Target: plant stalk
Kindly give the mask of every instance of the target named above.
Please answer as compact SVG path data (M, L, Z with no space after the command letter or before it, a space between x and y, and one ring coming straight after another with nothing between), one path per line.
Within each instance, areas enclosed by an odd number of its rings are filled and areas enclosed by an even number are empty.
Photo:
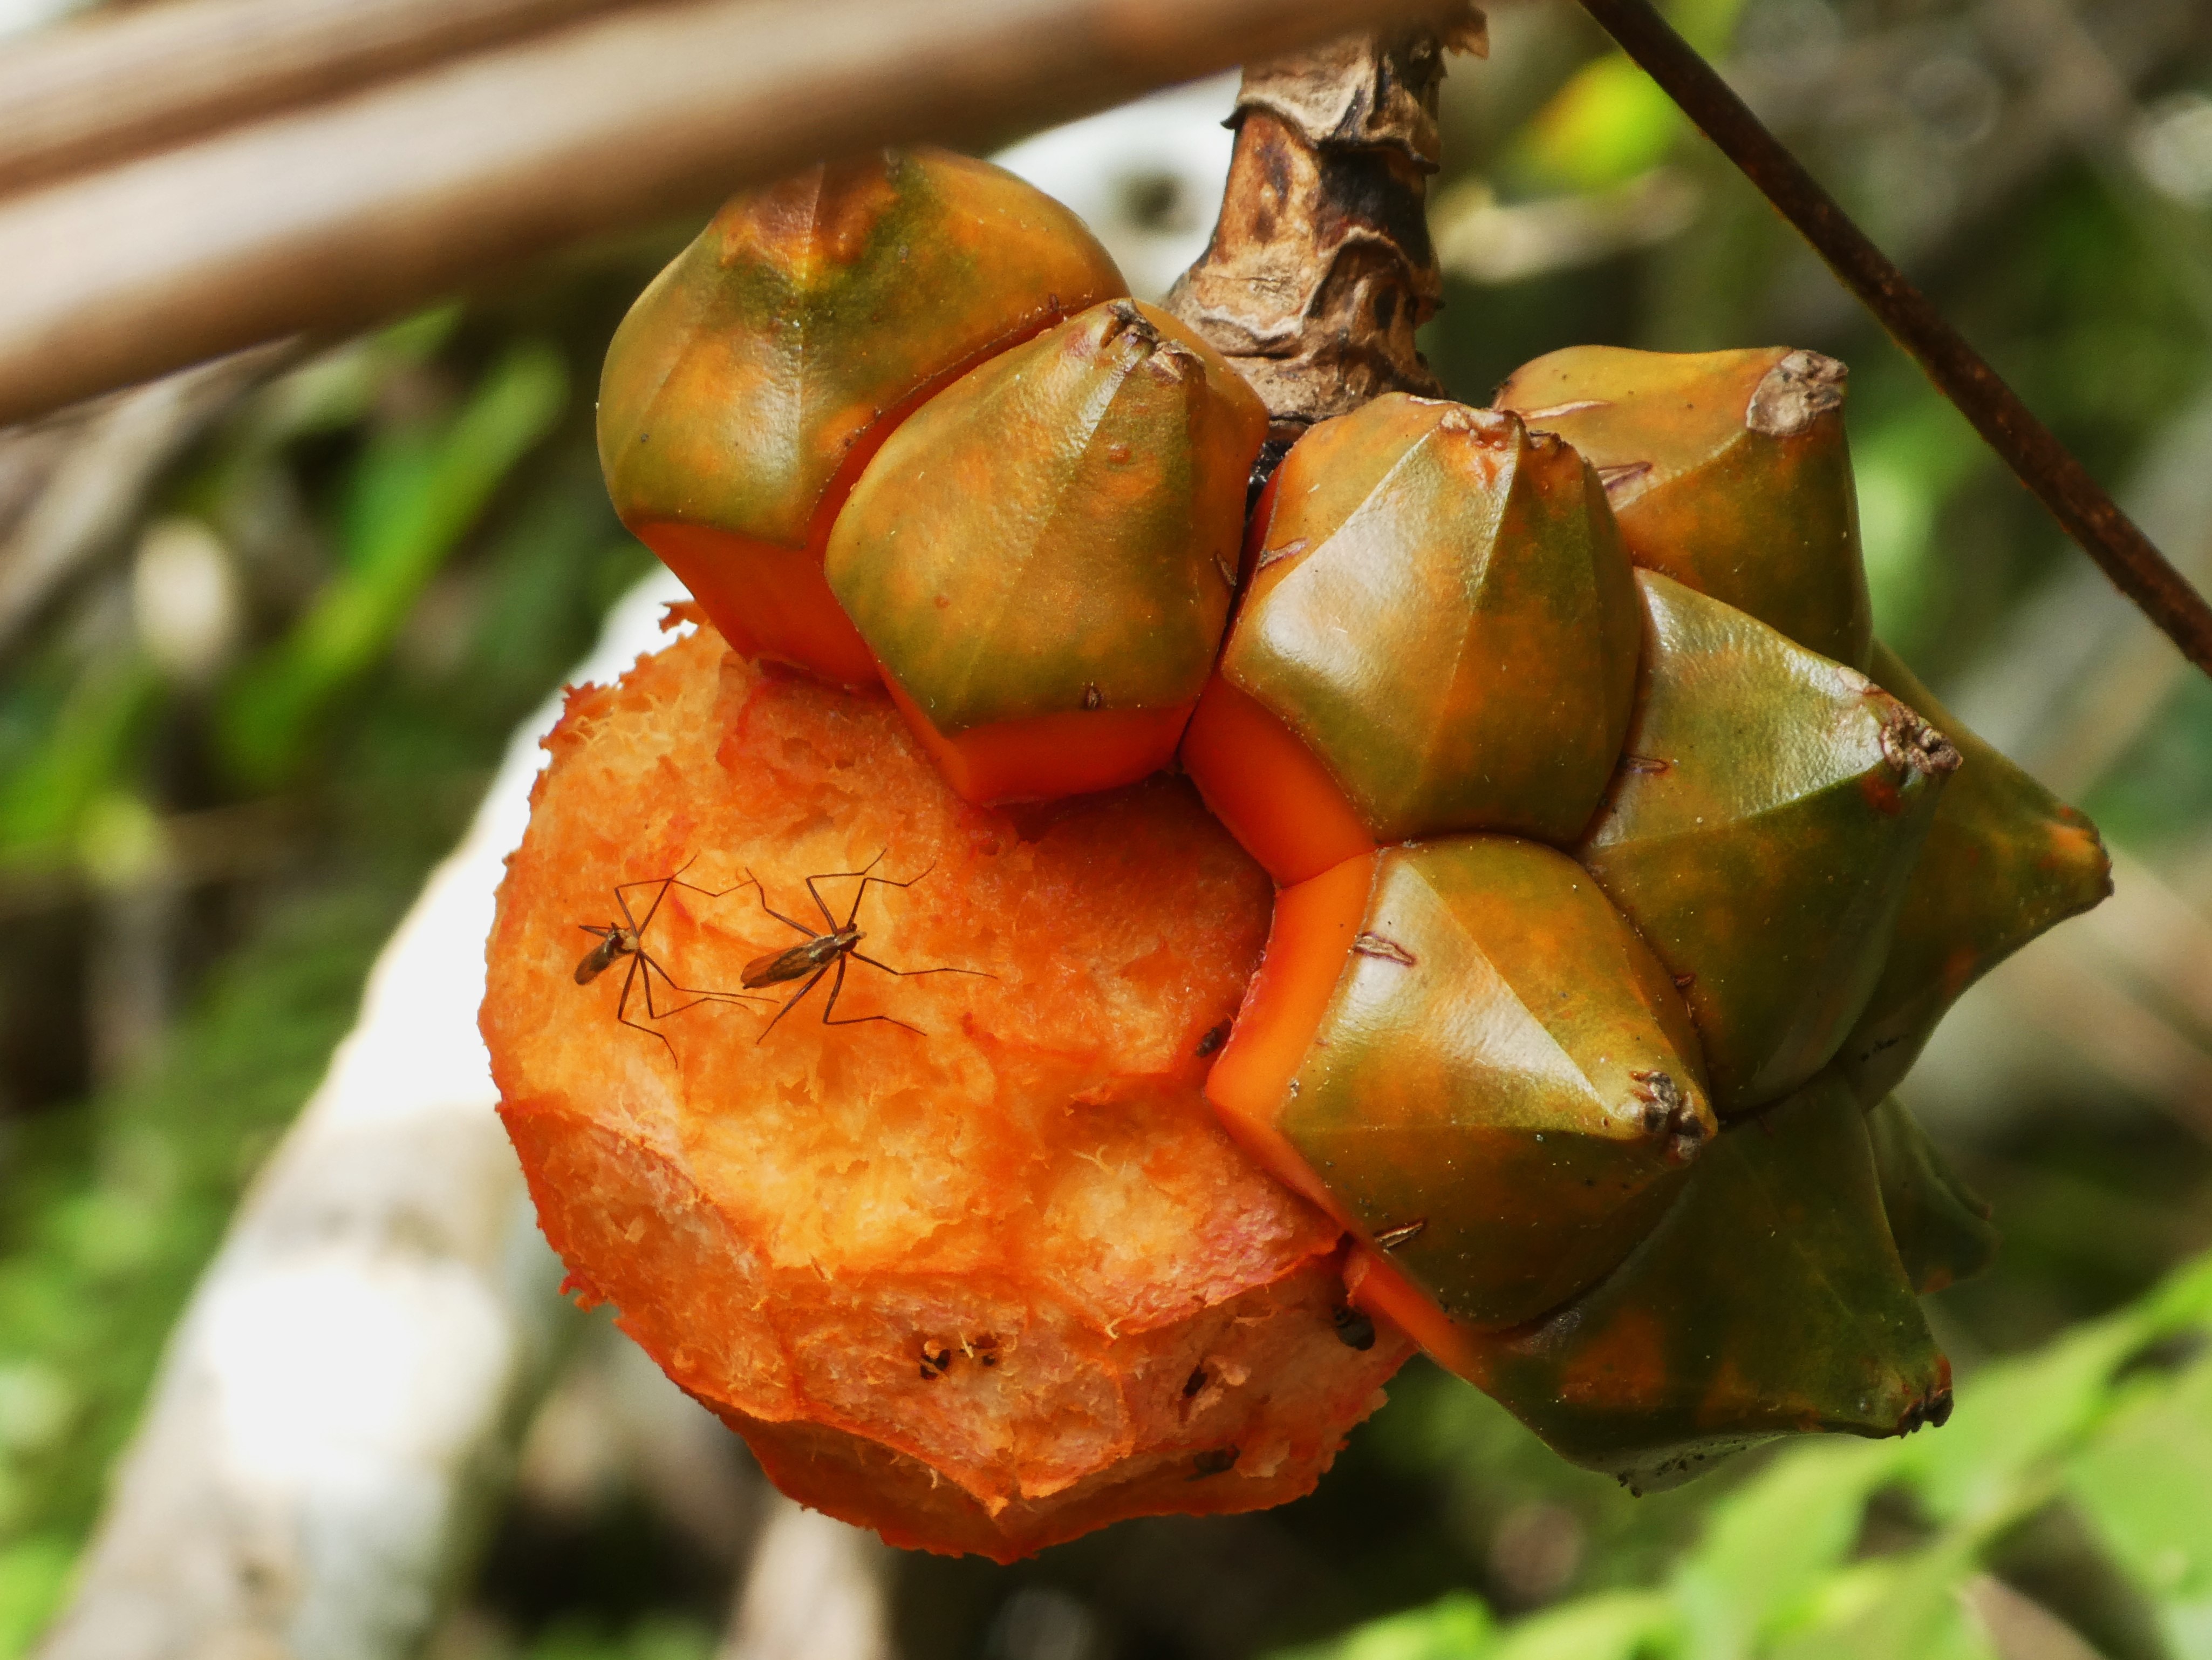
M1273 418L1265 471L1306 428L1395 390L1437 396L1442 390L1416 348L1416 331L1441 305L1443 279L1425 222L1425 183L1438 164L1437 104L1446 48L1482 51L1481 18L1472 11L1455 25L1345 36L1317 47L1258 62L1247 68L1231 121L1238 134L1219 217L1208 248L1168 295L1167 307L1225 355L1260 393Z

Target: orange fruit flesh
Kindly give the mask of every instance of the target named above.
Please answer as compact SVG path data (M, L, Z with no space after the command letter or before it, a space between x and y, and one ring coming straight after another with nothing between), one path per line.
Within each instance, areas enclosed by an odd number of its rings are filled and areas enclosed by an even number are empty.
M951 736L939 731L887 671L881 682L917 739L957 794L980 806L1056 800L1121 787L1157 773L1172 760L1193 710L1188 702L1162 710L1103 710L1058 713L993 724Z
M1217 673L1206 684L1183 738L1182 763L1212 812L1281 886L1288 887L1316 877L1349 859L1374 851L1375 844L1330 774L1306 745L1264 706Z
M1340 1227L1252 1161L1206 1106L1201 1040L1233 1014L1267 931L1268 883L1181 784L1165 780L1013 818L964 803L944 784L887 701L746 662L704 629L641 663L618 684L573 694L500 898L483 1021L508 1125L548 1234L586 1298L602 1299L674 1378L742 1432L787 1493L903 1545L1012 1559L1127 1515L1258 1509L1308 1492L1413 1346L1387 1324L1368 1352L1346 1347L1332 1323L1345 1298ZM630 958L579 987L584 925L619 921L614 885L683 873L644 931L645 950L682 986L735 991L747 963L801 941L750 886L709 897L757 873L776 911L824 928L804 878L868 866L910 888L817 881L839 922L859 899L860 951L896 969L966 968L989 974L901 977L851 961L836 1012L844 1024L823 1025L829 978L769 1030L774 1007L711 1001L684 1008L656 977L653 1018L633 986L628 1027L617 1019ZM652 885L626 891L637 917L654 897Z

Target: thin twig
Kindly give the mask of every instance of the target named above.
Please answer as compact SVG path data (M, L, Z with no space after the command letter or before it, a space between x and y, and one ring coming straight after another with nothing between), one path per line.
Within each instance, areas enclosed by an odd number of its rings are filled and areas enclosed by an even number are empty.
M1644 0L1583 0L1585 7L1808 240L2081 546L2110 578L2202 671L2212 675L2212 609L1991 368L1856 224L1706 62Z
M0 241L9 268L0 295L0 423L265 339L352 328L501 275L505 268L583 239L654 222L822 156L892 142L1001 138L1021 124L1063 120L1159 86L1358 27L1378 27L1452 10L1435 0L699 0L631 10L445 65L347 98L0 202Z

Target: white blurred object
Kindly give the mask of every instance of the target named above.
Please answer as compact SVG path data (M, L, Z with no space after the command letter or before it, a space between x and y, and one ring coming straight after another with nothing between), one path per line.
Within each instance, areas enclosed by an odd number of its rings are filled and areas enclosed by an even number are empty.
M873 1535L799 1505L779 1493L770 1493L763 1527L738 1597L732 1623L717 1660L891 1660L884 1584L890 1551Z
M2154 187L2172 198L2195 205L2212 204L2212 97L2193 91L2179 94L2156 105L2140 118L2130 137L2130 150L2140 169Z
M361 1016L320 1085L245 1200L171 1341L143 1425L123 1464L70 1606L39 1651L46 1660L397 1660L416 1650L511 1459L521 1406L538 1389L559 1312L559 1266L538 1234L518 1168L493 1110L497 1100L476 1019L484 986L483 950L506 854L520 842L557 697L521 728L463 844L439 867L372 970ZM661 608L684 593L673 578L658 572L623 601L578 678L605 681L657 644Z
M1101 1660L1111 1645L1095 1617L1081 1601L1062 1590L1046 1585L1028 1585L1018 1590L1003 1605L987 1634L985 1651L988 1660Z
M1108 248L1139 299L1156 301L1204 251L1210 237L1233 149L1234 136L1221 125L1234 106L1239 77L1233 73L1185 84L1030 137L999 154L994 160L1074 210Z
M516 1497L536 1511L580 1522L626 1490L644 1497L656 1512L684 1530L705 1555L735 1568L757 1531L766 1486L740 1440L709 1410L689 1395L608 1318L595 1317L538 1411L520 1447Z
M1431 216L1438 259L1447 273L1474 283L1498 285L1596 263L1668 240L1692 224L1702 206L1702 192L1679 170L1662 166L1607 191L1500 204L1488 184L1477 179L1454 188L1437 202Z
M33 32L90 7L94 0L0 0L0 40Z
M152 522L142 535L133 562L131 581L133 622L142 646L158 667L173 678L189 684L203 684L224 665L236 645L242 628L243 607L236 571L227 549L211 529L198 520L170 517Z

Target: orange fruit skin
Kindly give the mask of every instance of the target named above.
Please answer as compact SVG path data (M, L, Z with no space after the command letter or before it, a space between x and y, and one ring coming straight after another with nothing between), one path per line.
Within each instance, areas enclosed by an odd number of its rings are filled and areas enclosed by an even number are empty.
M1182 783L1164 780L1015 817L966 804L945 787L887 701L750 664L704 629L643 662L616 686L574 692L499 901L483 1022L508 1125L546 1231L586 1300L604 1300L673 1378L744 1435L786 1493L906 1546L1012 1560L1126 1516L1258 1509L1308 1492L1413 1345L1385 1323L1368 1351L1347 1347L1332 1325L1346 1298L1340 1226L1267 1174L1221 1128L1202 1098L1207 1035L1234 1014L1268 929L1269 883ZM915 1025L821 1024L824 986L763 1036L772 1008L706 1003L635 1031L615 1019L626 959L582 987L573 972L592 939L577 926L615 919L614 884L669 875L717 891L757 873L777 910L812 918L804 877L858 868L883 851L882 872L915 886L869 889L859 912L864 952L898 968L960 966L991 975L898 978L851 964L838 1018L884 1013ZM799 940L746 889L717 897L672 888L646 935L646 948L683 985L736 990L744 964ZM842 919L855 884L821 885Z
M1367 856L1345 860L1321 875L1285 888L1278 895L1265 956L1247 991L1235 1030L1206 1080L1206 1095L1235 1136L1281 1179L1334 1215L1348 1231L1359 1228L1352 1209L1329 1190L1279 1128L1285 1096L1319 1031L1368 906L1376 861L1371 849Z
M1376 860L1372 850L1278 892L1266 956L1249 987L1236 1028L1206 1079L1206 1098L1236 1139L1269 1171L1337 1220L1348 1234L1346 1279L1352 1303L1383 1329L1403 1331L1439 1364L1480 1385L1487 1373L1480 1339L1448 1316L1364 1237L1352 1208L1328 1189L1279 1125L1285 1090L1301 1066L1320 1027L1368 903Z
M884 674L882 684L921 745L955 792L969 801L986 806L1053 800L1127 786L1161 769L1173 758L1190 718L1193 703L1159 709L1065 711L999 722L953 734L942 733L892 676Z
M1182 739L1180 760L1209 808L1284 889L1305 882L1340 864L1373 851L1376 844L1325 764L1276 714L1217 672L1202 692Z

